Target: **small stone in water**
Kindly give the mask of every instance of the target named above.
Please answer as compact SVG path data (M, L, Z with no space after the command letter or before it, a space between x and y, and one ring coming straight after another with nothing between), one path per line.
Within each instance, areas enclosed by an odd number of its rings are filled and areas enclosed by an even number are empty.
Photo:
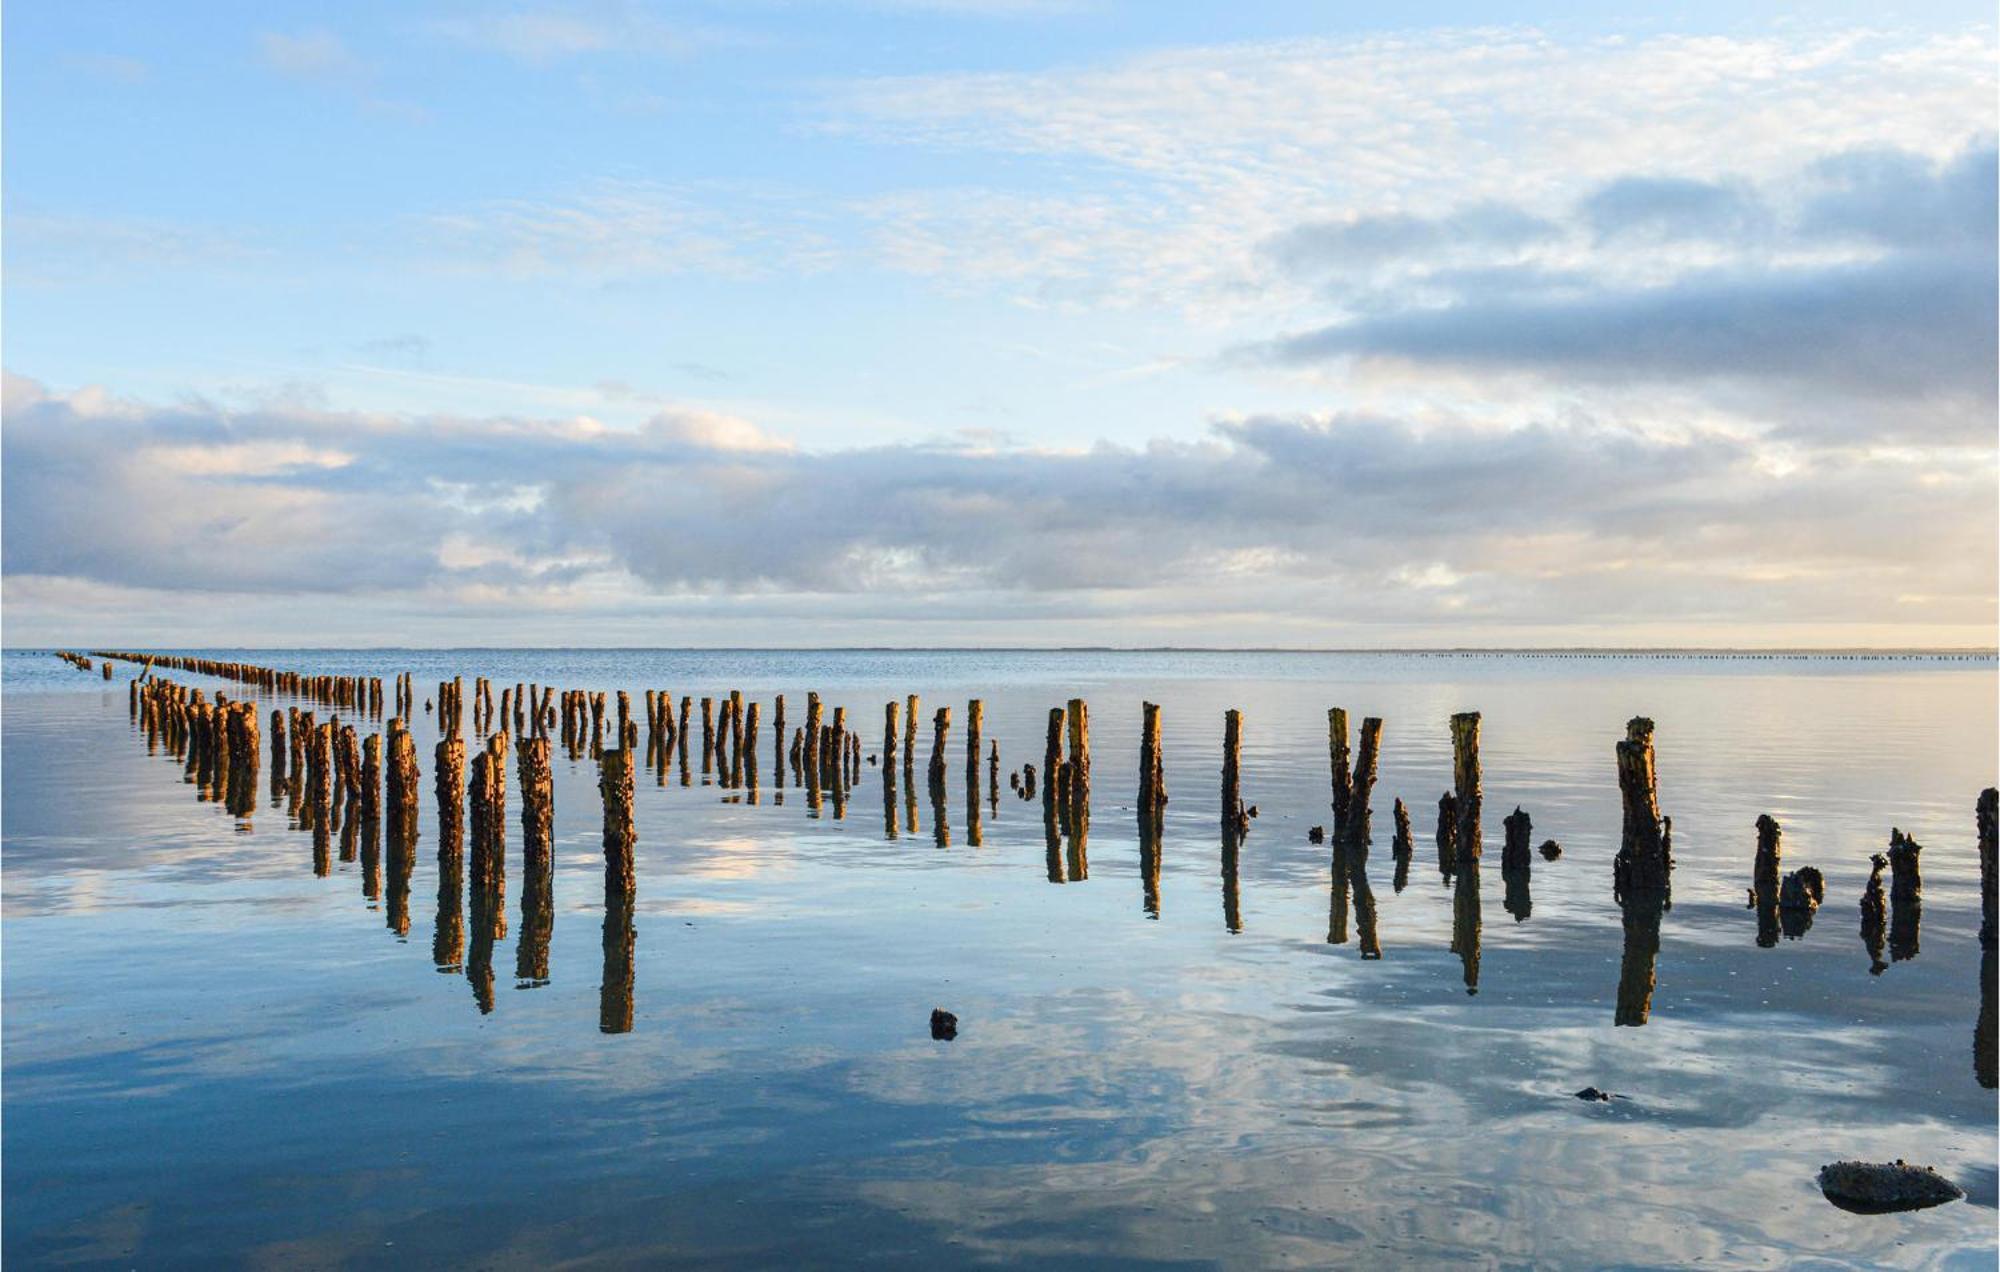
M1588 1086L1575 1093L1575 1097L1581 1100L1599 1102L1607 1102L1615 1098L1625 1098L1623 1097L1616 1097L1611 1093L1599 1089L1593 1086Z
M930 1019L931 1037L935 1040L954 1040L957 1032L957 1018L954 1014L934 1007Z
M1914 1166L1899 1159L1892 1163L1871 1163L1849 1160L1836 1162L1823 1167L1817 1179L1825 1196L1836 1206L1859 1213L1887 1213L1925 1208L1964 1198L1964 1191L1929 1166Z
M1324 830L1323 826L1316 825L1309 828L1308 835L1309 842L1313 844L1320 844L1324 842Z
M1544 859L1552 861L1561 857L1563 851L1561 845L1553 839L1548 839L1541 844L1538 851Z

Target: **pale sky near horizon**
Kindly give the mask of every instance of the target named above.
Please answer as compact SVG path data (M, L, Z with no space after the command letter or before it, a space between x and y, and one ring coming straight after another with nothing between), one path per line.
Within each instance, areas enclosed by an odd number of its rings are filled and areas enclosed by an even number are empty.
M2000 451L1996 451L1996 43L1990 4L1399 5L1117 3L1112 0L750 0L744 3L13 3L4 8L4 426L0 428L0 637L6 644L1165 645L1993 645L2000 584Z

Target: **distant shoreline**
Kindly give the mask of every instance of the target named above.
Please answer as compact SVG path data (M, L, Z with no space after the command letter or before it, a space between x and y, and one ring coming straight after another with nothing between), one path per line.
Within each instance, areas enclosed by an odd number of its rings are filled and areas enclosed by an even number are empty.
M483 652L532 653L567 652L717 654L861 653L874 654L1287 654L1320 656L1529 657L1615 658L1620 657L1819 658L1931 658L2000 659L2000 649L1986 647L1772 647L1630 646L1305 647L1275 646L1117 646L1095 645L1039 646L689 646L555 645L451 646L313 645L161 645L147 647L162 653L220 650L284 653L337 652L357 654ZM53 654L55 646L0 646L0 651L10 654Z

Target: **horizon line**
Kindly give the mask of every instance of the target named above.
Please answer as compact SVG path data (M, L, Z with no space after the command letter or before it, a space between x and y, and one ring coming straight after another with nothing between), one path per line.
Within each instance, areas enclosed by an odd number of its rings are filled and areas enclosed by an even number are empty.
M1947 655L2000 658L2000 646L1626 645L1302 646L1055 645L1043 646L997 645L688 645L346 645L164 644L154 647L157 652L213 650L252 650L278 653L328 651L360 653L525 652L724 653L1260 653L1338 655L1470 655L1489 654L1544 655L1549 654L1598 655L1662 654L1747 656L1777 654L1807 656ZM52 653L61 647L0 645L0 650L9 653Z

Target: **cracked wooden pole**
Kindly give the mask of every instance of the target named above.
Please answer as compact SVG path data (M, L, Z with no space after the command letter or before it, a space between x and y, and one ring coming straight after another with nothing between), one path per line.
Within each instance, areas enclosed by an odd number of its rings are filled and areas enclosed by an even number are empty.
M1615 746L1623 812L1622 843L1614 863L1614 884L1620 895L1637 892L1666 892L1671 868L1670 820L1661 816L1658 803L1652 720L1637 716L1628 722L1626 737Z
M817 789L820 784L820 737L823 726L822 718L823 708L818 692L808 692L806 721L803 730L803 748L801 756L802 769L812 788Z
M741 754L742 758L742 779L746 784L754 804L759 785L759 767L757 755L757 739L760 727L760 704L753 701L747 704L743 722Z
M274 792L287 777L288 744L285 712L274 708L271 714L270 732L271 760Z
M968 701L966 716L966 780L969 787L976 793L979 781L979 767L982 756L983 700L974 698Z
M366 824L374 825L379 817L383 770L382 734L372 733L365 739L361 766L360 815Z
M913 777L920 706L920 695L910 693L905 700L903 763L905 783L914 797Z
M632 808L634 786L631 752L621 747L601 753L599 786L603 807L603 856L607 902L614 897L630 898L636 890L634 851L636 840Z
M1779 905L1782 852L1781 829L1779 823L1768 814L1761 814L1756 823L1757 843L1753 867L1753 884L1750 894L1750 906L1756 913L1758 947L1774 948L1780 935Z
M534 881L547 875L552 866L553 789L549 742L545 737L534 737L521 742L519 757L524 876L524 888L531 890Z
M470 868L471 884L474 892L496 899L505 892L505 765L507 734L495 731L473 763L470 793L472 850Z
M409 826L413 837L418 814L420 777L413 738L400 717L392 717L387 726L388 767L385 777L385 791L390 817L403 817Z
M1530 815L1518 806L1503 821L1504 833L1502 867L1504 872L1527 872L1531 870L1532 852L1530 840L1532 832Z
M884 704L884 737L882 747L882 766L885 777L889 776L890 771L897 762L899 727L899 702L893 699Z
M1240 762L1242 714L1237 708L1225 711L1225 725L1222 760L1221 812L1222 824L1232 837L1240 837L1247 827L1247 819L1241 798L1240 783Z
M1160 745L1161 733L1160 709L1157 703L1142 702L1142 719L1139 764L1139 787L1138 808L1141 825L1148 825L1159 802L1159 787L1161 771Z
M1450 723L1454 765L1454 811L1457 822L1454 835L1454 858L1456 862L1477 861L1483 856L1481 764L1479 754L1480 712L1462 712L1452 715Z
M1976 807L1976 819L1982 913L1979 938L1982 949L1995 949L1996 937L2000 935L2000 916L1996 916L1996 901L2000 896L2000 863L1996 863L1996 847L2000 845L2000 789L1987 788L1979 795Z
M700 701L702 740L701 738L701 772L705 785L710 780L714 765L715 730L714 725L714 702L711 697L703 696Z
M837 790L845 788L848 783L848 767L846 759L848 736L846 728L846 707L835 706L830 731L831 746L826 754L833 780L830 784Z
M1333 819L1333 842L1339 845L1343 840L1343 832L1347 820L1352 787L1348 733L1349 715L1344 707L1330 707L1328 711L1328 737Z
M783 693L774 696L772 729L773 735L773 768L775 785L781 792L785 784L786 755L785 700Z
M738 690L731 690L729 697L730 781L732 787L742 787L744 777L743 750L744 746L745 722L744 716L745 706L742 693Z
M1052 706L1048 712L1046 733L1043 781L1043 798L1045 806L1053 807L1061 803L1063 775L1063 741L1065 722L1065 708Z
M943 789L947 767L946 759L951 713L948 705L936 709L933 719L933 744L928 769L929 784L934 793Z
M1392 815L1393 819L1392 856L1395 866L1393 885L1395 891L1400 894L1407 885L1409 868L1413 855L1413 836L1410 816L1406 804L1400 796L1394 800Z

